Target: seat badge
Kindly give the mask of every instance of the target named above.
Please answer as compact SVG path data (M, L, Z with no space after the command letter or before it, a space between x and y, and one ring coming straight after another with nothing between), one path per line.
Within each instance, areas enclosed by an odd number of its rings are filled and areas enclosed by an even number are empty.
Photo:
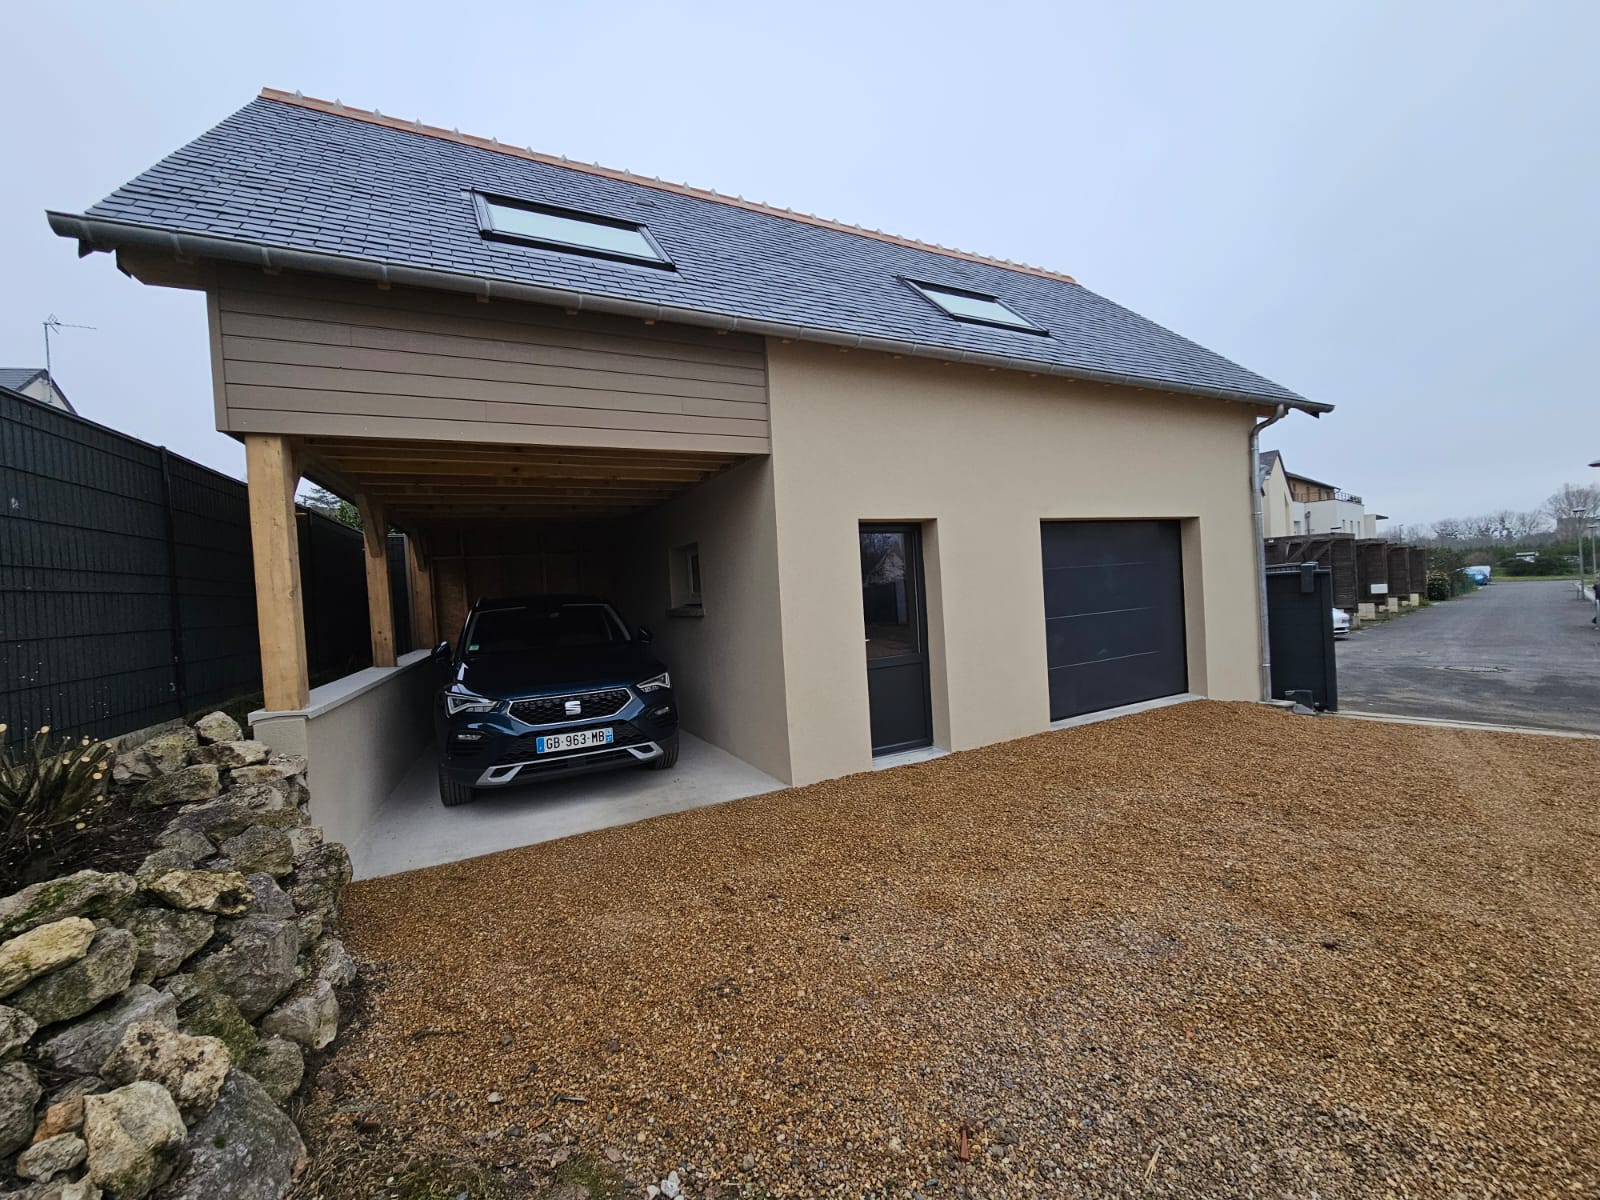
M576 716L581 715L582 709L581 701L576 699L570 699L565 702L564 709L567 716Z

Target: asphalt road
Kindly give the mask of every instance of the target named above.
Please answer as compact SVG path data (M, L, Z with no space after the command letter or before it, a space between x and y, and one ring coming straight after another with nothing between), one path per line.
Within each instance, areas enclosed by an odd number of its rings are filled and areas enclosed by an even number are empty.
M1339 699L1341 711L1379 713L1600 733L1600 630L1589 623L1595 608L1576 599L1572 582L1500 583L1383 623L1368 623L1337 645Z

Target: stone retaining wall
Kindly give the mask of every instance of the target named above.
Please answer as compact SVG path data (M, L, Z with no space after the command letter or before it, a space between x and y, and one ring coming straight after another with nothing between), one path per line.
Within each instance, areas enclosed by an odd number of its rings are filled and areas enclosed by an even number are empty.
M343 846L326 842L308 819L304 760L242 738L238 724L219 712L121 753L114 767L115 787L135 789L135 805L170 809L173 814L135 874L81 872L31 886L0 901L0 1193L37 1200L124 1200L153 1195L169 1200L280 1200L305 1161L304 1147L295 1125L280 1107L301 1086L307 1052L324 1049L337 1033L340 1012L335 990L353 982L356 969L332 930L351 865Z

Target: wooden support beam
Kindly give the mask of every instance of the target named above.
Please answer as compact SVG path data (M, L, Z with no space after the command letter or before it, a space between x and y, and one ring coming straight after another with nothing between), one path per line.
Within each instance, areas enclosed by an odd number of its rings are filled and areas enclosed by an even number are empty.
M265 710L288 711L303 709L309 704L309 682L294 496L299 477L293 444L282 435L245 435L249 506Z
M417 534L407 532L406 543L413 629L413 645L419 649L432 649L441 639L436 616L433 564L426 545Z
M366 578L373 665L379 667L394 667L396 659L387 552L387 523L385 509L365 495L358 495L354 500L362 518L365 553Z

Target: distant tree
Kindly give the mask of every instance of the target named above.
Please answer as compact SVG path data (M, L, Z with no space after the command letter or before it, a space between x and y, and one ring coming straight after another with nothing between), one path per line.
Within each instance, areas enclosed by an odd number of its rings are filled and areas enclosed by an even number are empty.
M310 486L300 500L309 508L342 524L359 531L363 527L359 511L355 505L320 487Z
M1600 513L1600 486L1565 483L1545 502L1544 513L1555 522L1557 535L1566 538L1574 538L1586 522ZM1582 508L1586 514L1582 519L1573 517L1573 510Z

